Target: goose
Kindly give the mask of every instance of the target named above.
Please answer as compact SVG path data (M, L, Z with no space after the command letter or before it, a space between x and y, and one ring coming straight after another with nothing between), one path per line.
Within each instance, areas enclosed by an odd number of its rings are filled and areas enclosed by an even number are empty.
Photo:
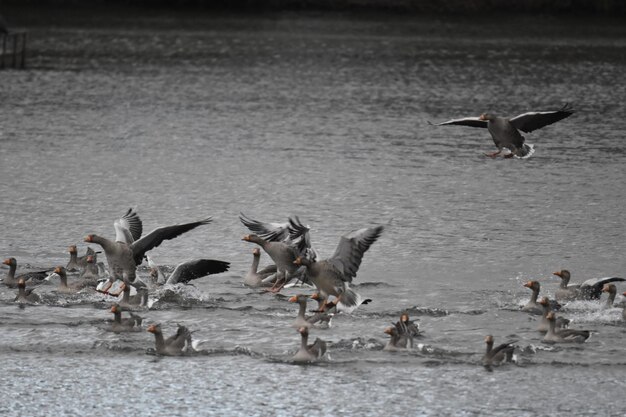
M575 112L568 103L559 110L553 111L529 112L521 114L512 118L500 117L485 112L478 117L468 117L450 120L436 124L436 126L455 125L460 125L474 127L487 128L498 150L494 152L485 154L490 157L495 157L501 153L505 148L512 152L505 157L524 157L528 155L532 148L525 143L525 138L520 133L520 131L528 133L554 123L572 115Z
M364 254L369 248L380 236L384 229L383 225L369 228L365 228L350 232L342 236L334 254L328 259L318 261L299 256L293 263L298 266L303 265L307 268L308 277L324 297L331 295L337 297L338 306L337 310L350 312L363 302L362 297L348 286L356 276Z
M562 329L556 329L556 317L554 312L548 312L547 319L549 323L549 327L547 332L543 339L544 342L549 343L582 343L589 339L591 332L586 330Z
M192 340L191 333L187 327L179 325L176 334L166 339L163 336L160 324L151 324L147 329L148 332L153 333L155 337L156 353L165 356L178 356L195 351L192 345Z
M17 284L18 290L18 294L13 301L21 304L32 304L39 303L41 300L38 294L34 293L32 289L26 289L26 284L24 278L19 278Z
M11 257L3 261L3 265L4 264L9 266L9 270L7 274L3 280L3 284L7 285L10 288L15 288L18 284L20 278L24 280L26 284L32 286L41 284L48 275L49 270L27 272L21 274L16 277L15 275L17 266L17 262L15 258Z
M547 333L549 326L549 322L547 318L548 313L553 310L552 309L550 301L547 297L543 297L538 303L542 306L543 311L541 320L540 321L537 330L542 333ZM571 321L563 317L558 317L556 320L556 328L567 328L570 322Z
M614 282L626 281L624 278L618 277L606 277L589 279L580 284L569 284L571 277L570 271L563 269L552 274L562 279L559 288L555 294L557 301L586 300L599 299L602 293L603 285Z
M138 215L130 208L123 217L115 221L116 237L115 242L95 234L90 234L85 237L86 242L98 244L103 248L107 261L111 279L122 279L126 276L132 284L135 280L137 266L141 264L146 252L158 246L165 240L171 240L202 225L210 224L211 217L190 223L161 227L157 228L144 237L140 237L142 230L142 224Z
M97 263L96 256L97 258L97 253L92 249L88 246L85 255L78 257L78 251L76 245L71 245L68 249L70 256L70 260L65 267L67 272L73 272L80 271L87 266L87 258L91 255L94 259L94 263Z
M245 285L253 288L267 286L272 286L271 282L263 282L268 278L276 273L276 265L271 265L266 267L259 271L258 267L260 259L260 248L253 248L253 260L250 269L243 280Z
M603 304L603 309L608 309L613 308L614 301L616 296L616 286L613 284L605 284L602 289L602 292L604 292L608 293L608 297L604 305Z
M309 345L308 340L309 332L308 327L300 327L298 330L301 336L301 344L299 349L293 357L292 360L296 362L310 362L314 361L323 357L327 350L327 343L319 338L316 338L315 342Z
M143 318L129 311L131 317L122 319L122 307L118 304L114 304L111 308L110 312L114 314L114 319L109 330L117 333L122 332L136 332L140 330Z
M384 332L390 335L390 339L384 349L390 351L406 349L411 349L414 345L414 338L419 336L419 325L410 320L407 313L402 313L399 321L392 326L386 328Z
M244 236L242 240L259 245L270 257L275 263L277 271L277 277L276 282L270 291L277 292L281 290L284 285L292 279L295 275L299 268L294 262L299 257L299 251L295 246L282 242L269 241L254 234L249 234Z
M494 339L492 335L485 336L486 350L482 360L483 365L488 368L494 365L500 364L504 361L507 362L511 362L514 352L515 347L511 345L517 341L512 341L501 344L494 348L493 346L494 342Z
M54 274L47 276L44 280L50 281L51 277L55 274L59 276L60 280L60 284L56 291L64 293L75 293L90 285L86 282L73 282L72 284L68 284L67 277L67 272L64 266L58 266L53 270Z
M537 300L540 289L540 285L538 281L531 280L525 283L524 287L531 289L532 293L530 300L520 310L533 314L540 315L544 312L542 306L538 304Z

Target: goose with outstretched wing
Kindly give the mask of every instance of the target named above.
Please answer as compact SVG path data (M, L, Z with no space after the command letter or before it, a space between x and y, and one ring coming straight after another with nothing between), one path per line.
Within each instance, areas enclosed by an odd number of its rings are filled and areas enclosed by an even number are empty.
M434 126L458 125L483 128L487 128L498 150L487 154L487 156L494 157L500 154L505 148L511 152L505 157L524 157L528 155L532 148L525 143L525 139L519 131L528 133L554 123L570 116L576 111L568 104L567 104L560 109L555 111L529 112L521 114L512 118L501 117L486 113L483 114L478 117L469 117L451 120L436 124Z
M311 281L324 296L332 295L337 297L338 311L345 311L349 312L355 309L363 300L361 296L350 288L349 284L355 277L361 263L363 255L380 236L384 229L383 225L356 230L343 235L333 255L325 260L313 260L303 257L299 257L293 262L297 265L303 265L307 267L308 276Z
M137 221L139 217L130 209L123 217L115 222L116 236L115 241L93 234L88 235L84 240L90 243L96 243L102 247L106 256L111 280L127 278L132 284L135 279L137 265L141 264L147 251L159 246L165 240L171 240L202 225L208 224L213 220L209 218L189 223L160 227L146 235L139 238L142 229Z

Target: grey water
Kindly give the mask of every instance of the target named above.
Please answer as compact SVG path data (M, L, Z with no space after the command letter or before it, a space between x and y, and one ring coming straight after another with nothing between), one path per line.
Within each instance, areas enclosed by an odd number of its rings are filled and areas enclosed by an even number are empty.
M0 71L0 256L18 258L18 270L47 269L67 263L70 243L85 251L84 235L92 232L113 238L113 221L135 206L147 232L156 227L213 216L213 222L150 251L157 262L170 268L184 260L203 256L232 262L228 273L206 277L164 299L152 294L152 308L137 312L148 322L161 322L167 336L181 323L192 329L204 353L194 357L160 358L146 353L155 339L145 331L120 335L102 330L113 298L98 294L58 295L52 285L39 287L45 303L20 309L13 302L15 290L0 288L1 415L108 415L115 413L186 415L624 415L625 329L619 308L601 310L598 302L572 302L562 310L575 327L594 331L585 345L553 347L542 343L535 318L517 310L529 297L526 280L540 280L543 294L553 295L559 281L551 272L569 268L574 282L601 276L625 276L625 163L626 32L622 21L547 17L480 18L476 19L372 15L275 13L256 16L153 13L55 16L31 13L17 17L30 31L28 69ZM294 214L311 227L313 243L323 257L331 256L342 233L381 223L386 231L365 255L354 286L361 294L373 300L350 315L338 315L329 330L314 329L311 335L329 341L329 357L305 367L288 361L299 345L299 334L290 326L297 309L285 297L307 289L288 289L276 297L241 285L254 249L240 238L246 231L237 219L240 212L264 221L278 222ZM490 159L483 155L495 149L487 131L465 127L433 127L430 123L483 113L514 115L533 110L555 110L569 102L578 110L573 116L526 136L537 150L530 159ZM406 309L424 332L413 352L382 352L387 337L382 331ZM487 372L480 364L487 333L500 342L517 339L519 362Z

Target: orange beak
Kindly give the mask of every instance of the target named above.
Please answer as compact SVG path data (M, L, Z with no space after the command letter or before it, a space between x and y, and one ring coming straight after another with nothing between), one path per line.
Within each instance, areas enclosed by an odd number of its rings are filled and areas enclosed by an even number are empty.
M387 327L384 331L384 333L391 335L393 330L393 328L391 327Z
M288 300L290 303L294 303L297 302L297 296L293 296L288 299Z
M85 237L84 240L86 242L92 242L92 237L93 236L89 235Z
M61 269L60 267L56 267L54 270L54 273L59 274L61 273Z
M250 241L250 235L244 235L242 239L242 240L246 241Z
M155 333L156 329L156 326L155 325L151 325L147 328L147 332Z
M297 257L293 262L293 264L298 265L298 266L303 264L301 262L301 257Z
M554 272L553 275L560 277L562 277L562 275L560 271L556 271L558 272Z
M117 311L118 311L116 306L114 304L111 308L110 312L113 313L117 313Z
M10 263L10 259L5 259L3 262L3 264L8 265L10 265L11 261Z
M530 281L526 282L523 286L529 288L533 287L532 286L532 282Z

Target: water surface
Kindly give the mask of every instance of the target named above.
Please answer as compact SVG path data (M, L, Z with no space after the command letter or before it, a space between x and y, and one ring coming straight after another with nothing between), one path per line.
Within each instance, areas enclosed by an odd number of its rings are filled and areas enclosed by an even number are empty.
M111 301L99 295L63 296L43 287L47 304L20 309L12 303L14 290L0 289L0 348L7 387L0 396L0 413L16 414L85 413L105 416L112 412L237 415L357 414L362 415L540 415L623 414L624 331L620 309L602 310L594 303L575 303L564 310L574 327L595 331L585 346L552 347L541 344L534 317L515 311L530 296L522 284L529 279L540 279L543 293L553 294L558 282L552 271L569 268L576 283L595 276L625 275L623 204L626 200L623 108L626 37L622 26L614 22L524 18L501 25L494 21L334 15L190 16L184 14L93 18L85 14L51 23L39 15L21 17L32 31L28 71L1 71L0 171L2 235L0 255L17 257L20 268L47 268L67 262L66 246L81 242L88 232L113 237L112 223L129 207L137 207L147 232L158 226L213 216L215 222L152 250L151 256L168 267L197 256L231 261L229 273L203 279L172 303L159 302L142 314L148 322L161 322L167 334L180 322L191 328L206 353L194 358L159 358L145 353L154 340L147 332L118 335L101 330ZM240 211L264 221L282 221L294 213L311 226L313 241L322 256L331 256L341 234L357 228L384 223L385 234L366 254L355 282L357 290L374 301L351 315L336 317L333 328L312 333L330 342L330 358L316 366L298 366L288 363L300 340L290 324L296 309L284 299L242 287L242 278L251 260L251 244L240 240L245 230L236 217ZM431 126L427 123L490 112L505 115L559 108L568 101L579 111L572 117L526 136L537 152L528 160L489 159L482 155L495 149L487 132L479 129ZM408 353L384 353L385 329L406 308L424 330L420 348ZM519 341L520 363L488 373L479 365L486 334Z

